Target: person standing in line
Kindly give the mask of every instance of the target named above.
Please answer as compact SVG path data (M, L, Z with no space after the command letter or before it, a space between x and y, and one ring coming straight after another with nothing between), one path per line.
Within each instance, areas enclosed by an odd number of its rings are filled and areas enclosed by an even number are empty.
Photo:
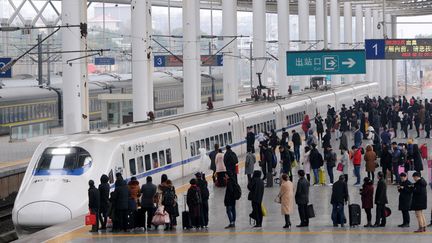
M412 202L411 209L416 212L415 213L418 223L419 227L418 230L414 231L415 233L419 233L426 232L426 221L425 217L423 213L423 210L427 209L427 193L426 186L427 188L427 183L424 178L423 178L419 172L414 172L413 174L413 178L415 182L414 184L412 198Z
M288 145L289 135L288 130L287 132L285 128L282 128L282 133L281 137L280 146L282 146L287 147Z
M281 161L282 166L281 167L281 174L287 174L292 182L292 169L291 171L292 166L292 162L294 158L292 158L292 156L290 153L289 148L283 147L284 146L279 146L279 149Z
M156 184L155 186L152 182L152 177L147 175L146 180L146 184L142 184L140 192L141 192L141 210L143 215L142 215L144 223L144 226L147 226L147 230L151 230L151 224L153 216L155 211L154 200L156 195L157 189ZM147 222L145 222L146 215L147 213Z
M341 152L341 159L340 161L343 166L342 174L345 176L345 183L348 183L348 176L349 158L349 154L347 150L342 149Z
M226 152L224 156L224 162L226 169L226 171L232 173L234 179L237 181L237 178L236 167L238 163L238 158L235 152L233 151L232 150L230 145L226 145Z
M90 211L90 213L95 215L96 221L95 225L92 225L92 230L91 228L90 232L98 232L99 224L99 219L98 214L99 216L100 202L100 197L99 190L96 188L93 180L89 180L88 184L89 184L88 194L89 204L88 202L88 207Z
M380 161L382 169L382 173L383 173L385 177L387 177L387 173L390 173L391 183L393 183L393 178L392 159L392 155L389 149L389 146L387 145L382 145L382 151Z
M107 175L103 174L100 179L100 184L98 188L100 196L100 204L99 215L99 219L101 223L101 230L106 230L107 219L108 215L109 203L109 195L110 191L109 178Z
M193 227L198 228L202 227L202 219L201 215L202 203L202 196L200 190L200 189L197 184L197 180L194 178L190 180L190 188L188 189L186 199L187 197L187 205L189 209L190 215L191 223Z
M297 227L308 227L309 225L309 219L307 213L307 208L309 201L309 182L303 177L305 177L305 173L302 169L298 171L299 178L297 184L297 189L295 195L295 201L298 207L299 214L301 222Z
M400 183L399 170L399 165L401 158L401 153L402 153L396 142L392 142L392 163L392 169L394 176L395 174L395 180L396 178L395 184L399 184Z
M209 157L211 161L210 168L213 172L213 174L212 178L214 183L216 182L216 175L215 177L216 171L216 161L215 163L216 156L219 150L219 144L215 144L214 147L214 149L211 153L210 151Z
M300 148L301 144L302 144L300 135L296 130L292 130L292 141L294 148L295 159L298 161L300 161Z
M332 216L333 226L337 228L339 223L343 228L344 226L345 217L344 212L344 204L348 203L349 197L347 183L344 182L345 177L344 175L340 175L339 180L335 183L334 184L332 188L331 203L333 207L332 213L331 218Z
M400 175L401 181L398 187L399 197L399 202L398 209L402 212L403 222L402 224L398 225L398 227L409 227L410 221L409 210L411 209L412 195L412 189L413 185L412 184L408 179L406 173L401 173Z
M385 227L386 223L385 210L385 206L388 202L387 195L387 186L385 182L384 176L382 172L378 172L378 182L376 191L375 196L375 204L377 205L376 212L376 221L374 225L374 227Z
M325 158L327 170L328 175L329 175L330 182L329 186L333 185L334 181L334 176L333 169L336 165L337 157L336 153L333 151L331 146L330 145L326 148L327 152L325 154Z
M310 118L309 120L309 116L310 115L306 114L304 115L304 119L302 123L302 129L305 135L305 140L307 140L309 133L308 135L308 131L311 127Z
M140 192L140 186L138 181L136 177L134 175L128 183L129 196L128 203L128 217L129 227L130 229L134 229L136 224L136 217L137 207L139 202Z
M365 177L363 181L365 182L360 190L362 204L362 208L364 209L367 216L367 224L363 226L366 227L372 227L372 217L373 199L374 187L372 182L369 177Z
M256 223L254 227L262 227L263 214L261 205L262 203L264 192L264 183L262 179L261 181L261 172L259 171L254 171L253 177L250 183L248 183L247 187L249 191L248 198L251 202L252 206L252 212L249 216L256 221Z
M281 204L281 212L283 216L284 214L285 224L282 228L291 228L290 214L293 212L294 192L293 188L293 184L288 178L287 174L283 174L282 177L280 191L278 195L279 201Z
M256 161L256 157L252 152L252 151L250 147L248 147L245 161L245 175L246 173L248 180L248 184L252 178L252 173L253 175L254 168Z
M319 113L318 113L316 117L315 116L315 121L317 133L317 136L320 141L323 139L324 126L323 125L323 119Z
M198 172L194 175L196 176L197 184L200 190L201 194L201 201L202 199L201 207L202 205L201 211L202 225L204 228L208 228L209 216L208 214L209 210L209 203L208 205L209 195L208 184L204 173Z
M170 222L165 225L165 230L172 230L177 224L176 216L177 217L179 216L178 211L177 195L176 194L175 188L171 180L169 180L167 175L163 174L161 177L161 183L158 187L158 192L159 199L157 200L158 202L158 206L163 205L166 212L169 214Z
M220 187L224 187L225 185L225 174L227 170L226 169L224 162L224 154L223 154L221 149L218 149L218 153L216 155L215 159L216 171L217 181L216 185Z
M339 148L340 150L344 150L348 151L348 139L345 131L342 131L340 138Z
M113 232L119 231L120 230L124 230L122 231L127 232L128 209L128 199L129 193L127 185L121 174L122 173L117 173L116 176L115 187L114 192L112 195L112 201L115 206L115 212L114 214L116 219L114 220L113 225Z
M355 129L356 129L354 133L354 147L355 145L358 149L362 144L363 134L360 130L358 125L355 125Z
M227 185L225 193L224 202L225 208L226 206L226 211L229 221L229 225L225 227L225 229L232 228L236 227L235 226L236 218L236 196L235 187L238 185L236 181L232 178L232 175L229 171L226 175L227 181Z
M251 149L251 153L255 153L255 133L253 131L253 127L251 126L250 125L247 129L246 141L247 143L247 149L249 148Z
M352 160L354 167L354 173L357 179L355 184L353 185L356 186L360 185L360 179L361 157L361 148L360 148L353 146L352 149Z
M322 165L323 167L323 158L320 152L316 149L316 145L314 144L312 144L312 148L310 152L309 158L310 164L314 174L314 185L318 185L319 183L319 170Z
M372 180L372 184L374 182L375 172L375 170L377 166L377 161L376 163L377 156L375 152L374 153L373 148L371 145L367 145L366 150L366 154L365 152L364 158L366 165L366 170L368 177Z

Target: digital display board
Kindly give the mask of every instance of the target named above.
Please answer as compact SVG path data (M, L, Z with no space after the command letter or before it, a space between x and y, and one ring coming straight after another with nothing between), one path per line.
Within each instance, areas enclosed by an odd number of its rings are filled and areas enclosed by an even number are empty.
M385 39L385 59L432 59L432 39Z
M183 66L183 62L178 59L182 59L182 54L177 57L176 57L172 55L155 55L154 58L154 67L179 67ZM223 55L209 56L211 55L201 55L201 66L223 66Z

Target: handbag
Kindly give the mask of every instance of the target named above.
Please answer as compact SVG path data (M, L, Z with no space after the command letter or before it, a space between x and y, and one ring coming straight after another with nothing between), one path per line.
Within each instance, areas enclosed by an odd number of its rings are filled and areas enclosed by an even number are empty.
M261 208L263 217L267 216L267 210L263 203L261 203Z
M279 194L275 197L274 202L280 204L281 204L281 195Z
M315 214L313 204L311 204L307 206L307 217L310 218L314 218L315 216Z
M338 163L337 167L337 171L343 172L344 166L341 162L339 163Z
M85 217L85 225L96 225L96 215L91 213L90 211Z
M235 166L235 173L238 174L239 174L239 166L237 163Z
M162 205L160 205L157 209L152 219L152 224L157 226L158 225L162 225L166 224L167 219L168 217L168 224L169 222L169 214L164 210L164 206Z
M291 164L291 168L295 168L299 165L298 164L297 160L294 160Z

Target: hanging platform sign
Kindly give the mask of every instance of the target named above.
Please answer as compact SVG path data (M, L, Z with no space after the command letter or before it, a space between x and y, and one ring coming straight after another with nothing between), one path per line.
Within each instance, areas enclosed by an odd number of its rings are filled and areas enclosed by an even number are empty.
M421 59L432 59L432 39L371 39L365 41L366 57L368 59L378 59L385 60L383 59L394 60Z
M178 57L171 55L155 55L154 58L154 67L179 67L183 66L182 57L182 55L176 56ZM223 66L223 55L218 55L214 56L208 55L201 55L201 66Z

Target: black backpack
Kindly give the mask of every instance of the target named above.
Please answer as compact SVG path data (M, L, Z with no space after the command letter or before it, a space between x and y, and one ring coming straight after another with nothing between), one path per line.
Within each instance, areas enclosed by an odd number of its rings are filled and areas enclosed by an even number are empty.
M402 150L400 150L399 160L398 161L398 165L404 165L406 161L406 153Z
M233 192L234 198L235 200L239 200L241 198L242 192L241 188L239 184L235 182L233 182Z
M198 185L199 187L201 192L201 196L202 200L208 200L209 198L209 191L206 185L206 182L200 180L198 181Z
M165 206L173 206L175 203L175 192L173 191L174 190L168 189L164 191L162 195L163 199L162 200L162 204Z

